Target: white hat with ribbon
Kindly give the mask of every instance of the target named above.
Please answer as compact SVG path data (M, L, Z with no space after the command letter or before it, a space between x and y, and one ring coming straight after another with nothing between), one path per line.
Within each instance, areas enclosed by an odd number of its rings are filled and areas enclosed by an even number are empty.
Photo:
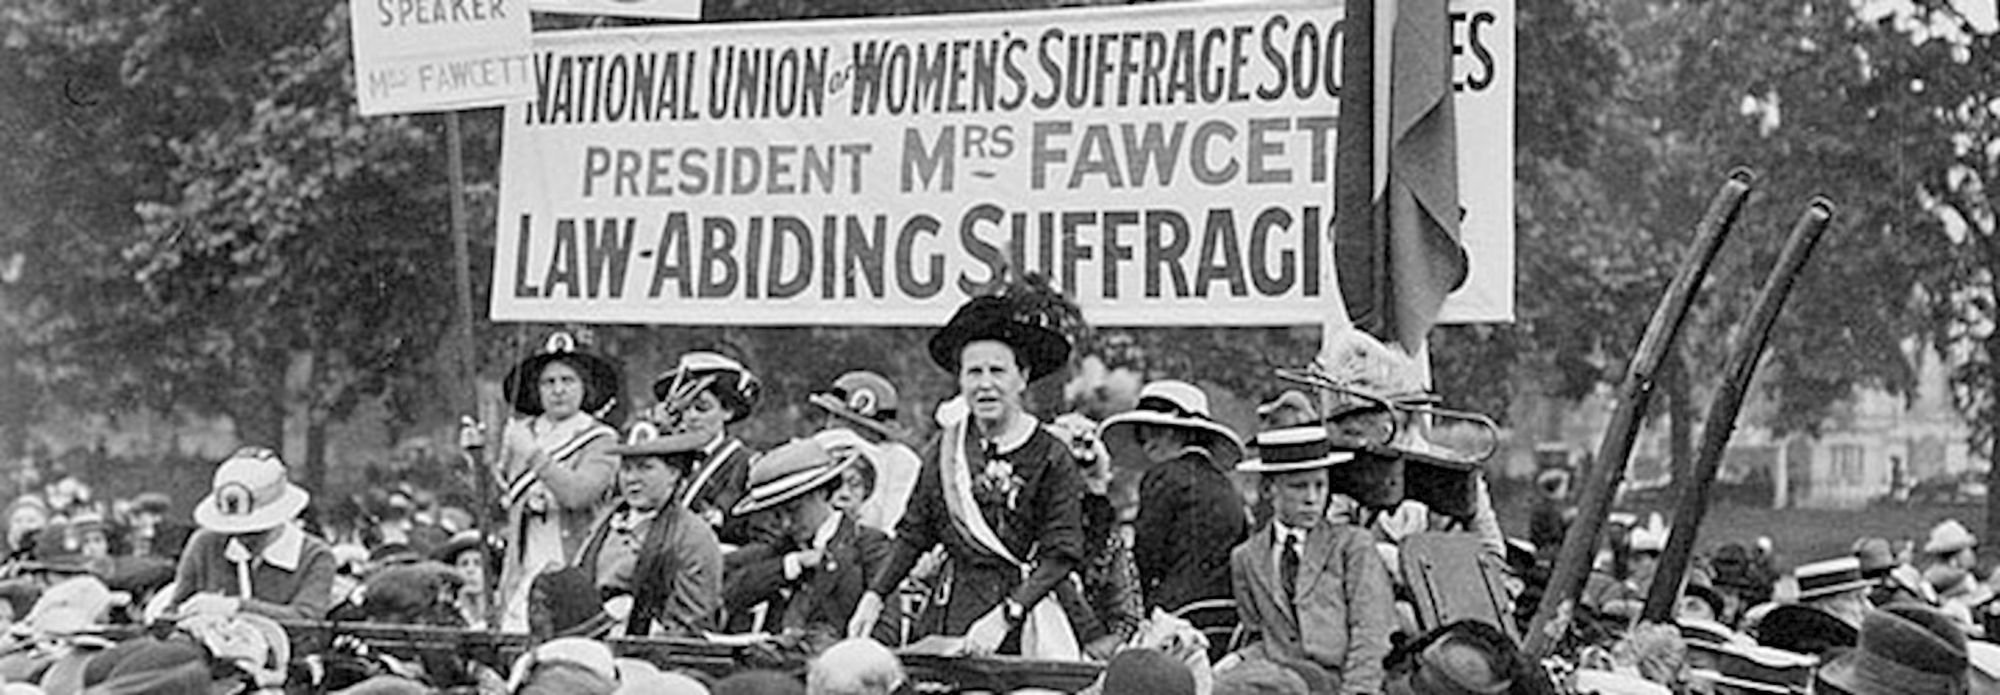
M273 451L260 448L244 448L231 455L216 470L211 491L194 509L193 518L202 528L225 534L253 533L275 528L296 518L310 502L310 494L289 481L286 465Z

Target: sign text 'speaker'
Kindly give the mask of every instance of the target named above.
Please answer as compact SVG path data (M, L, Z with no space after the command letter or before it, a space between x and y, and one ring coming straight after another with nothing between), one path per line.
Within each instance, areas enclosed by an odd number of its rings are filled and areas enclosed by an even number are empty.
M361 113L368 115L449 110L499 105L525 98L532 93L534 74L528 58L529 12L524 0L349 0L357 95Z

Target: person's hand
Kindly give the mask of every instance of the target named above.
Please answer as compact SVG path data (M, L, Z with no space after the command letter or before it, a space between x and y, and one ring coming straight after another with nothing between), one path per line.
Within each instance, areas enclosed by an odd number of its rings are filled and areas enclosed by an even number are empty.
M199 615L230 616L240 611L242 601L239 597L225 596L211 592L204 592L193 595L181 603L179 612L182 617Z
M484 448L486 441L486 426L470 416L463 416L461 420L461 425L458 436L458 444L463 449L472 450Z
M1085 654L1094 660L1103 661L1109 661L1117 652L1124 642L1115 634L1107 634L1089 642L1084 647Z
M976 656L986 656L996 652L1012 628L1005 614L1004 604L996 607L975 621L970 627L965 637L968 652Z
M792 552L798 566L803 570L810 570L818 567L824 562L825 552L818 548Z
M857 605L847 626L847 637L852 638L862 638L870 635L883 608L883 598L878 592L868 591L863 594Z

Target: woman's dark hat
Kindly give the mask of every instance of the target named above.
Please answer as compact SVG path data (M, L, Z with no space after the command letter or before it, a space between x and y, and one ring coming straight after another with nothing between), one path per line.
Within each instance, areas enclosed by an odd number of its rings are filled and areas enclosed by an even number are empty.
M664 402L683 384L710 377L714 380L708 389L732 413L728 423L736 423L749 416L754 410L761 396L761 381L741 362L712 351L695 351L682 355L675 368L657 376L652 385L652 392L657 400Z
M691 432L672 434L663 434L653 422L641 421L631 426L623 443L610 447L609 453L622 457L660 457L671 463L685 463L691 466L707 442L706 438L699 434Z
M1840 648L1851 647L1857 642L1857 629L1824 610L1800 604L1785 604L1773 609L1760 620L1756 629L1757 644L1798 653L1822 655Z
M538 416L545 411L539 395L539 379L544 369L552 362L561 361L576 368L585 385L585 394L581 409L586 413L596 414L612 405L621 382L620 372L616 365L605 358L580 350L575 339L566 333L557 332L550 337L543 350L525 359L507 374L503 383L503 393L510 405L521 415Z
M986 340L1002 342L1012 349L1031 382L1059 371L1068 361L1071 347L1064 335L1057 329L1054 318L1042 312L1020 310L1008 297L982 296L974 298L959 308L947 323L929 340L929 351L934 362L943 369L954 374L958 373L963 347L972 342Z

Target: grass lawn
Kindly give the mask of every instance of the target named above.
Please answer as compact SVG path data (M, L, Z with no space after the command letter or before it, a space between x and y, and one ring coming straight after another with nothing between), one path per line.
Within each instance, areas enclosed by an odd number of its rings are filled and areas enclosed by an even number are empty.
M1982 532L1986 514L1982 505L1933 505L1873 508L1850 510L1791 509L1780 510L1732 505L1713 506L1705 516L1696 548L1704 554L1729 541L1748 543L1761 535L1771 537L1782 567L1846 554L1855 540L1867 536L1914 540L1920 548L1932 525L1953 517L1978 534ZM1501 511L1503 528L1511 535L1525 536L1528 514L1526 506L1514 510L1503 504ZM1620 507L1619 511L1633 511L1643 516L1654 509Z

